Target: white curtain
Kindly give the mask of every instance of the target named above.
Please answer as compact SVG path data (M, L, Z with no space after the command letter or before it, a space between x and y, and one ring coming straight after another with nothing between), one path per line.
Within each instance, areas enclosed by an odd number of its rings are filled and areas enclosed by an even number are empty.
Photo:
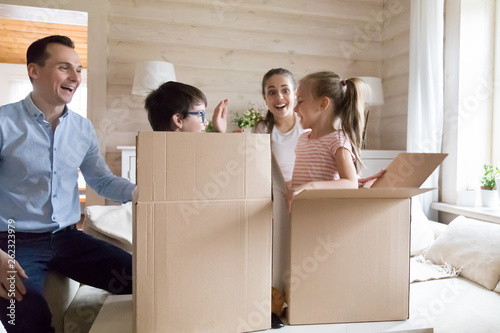
M407 152L441 152L443 125L443 54L444 0L412 0L411 4L410 53L408 115ZM437 191L432 191L420 196L420 200L423 210L430 219L437 220L437 213L430 214L430 202L439 200ZM423 187L438 187L438 170L430 176Z

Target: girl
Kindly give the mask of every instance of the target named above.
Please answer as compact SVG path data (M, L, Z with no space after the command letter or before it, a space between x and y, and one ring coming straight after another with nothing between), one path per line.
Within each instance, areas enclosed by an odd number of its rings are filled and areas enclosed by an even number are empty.
M291 210L291 203L295 194L305 189L358 188L358 173L362 164L360 158L360 151L362 143L362 133L365 121L364 117L365 99L368 88L361 79L355 78L341 80L334 72L317 72L306 76L300 82L297 92L297 104L295 111L299 117L302 128L308 128L312 130L300 136L296 149L296 159L292 177L291 188L286 196L287 208Z

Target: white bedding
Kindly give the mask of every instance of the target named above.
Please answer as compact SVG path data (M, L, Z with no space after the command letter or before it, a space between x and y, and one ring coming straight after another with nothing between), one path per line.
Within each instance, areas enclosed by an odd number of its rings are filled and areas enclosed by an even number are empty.
M417 282L421 282L436 279L440 279L453 277L458 276L461 270L460 268L456 268L447 263L441 265L437 265L433 264L430 260L426 260L424 256L420 255L415 257L410 258L410 283Z

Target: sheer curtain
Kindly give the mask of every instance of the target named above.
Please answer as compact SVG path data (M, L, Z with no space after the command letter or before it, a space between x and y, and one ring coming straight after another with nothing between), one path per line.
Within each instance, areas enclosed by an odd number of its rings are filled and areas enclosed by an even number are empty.
M407 152L441 152L443 125L443 42L444 16L444 0L420 0L411 2L410 51L408 114ZM420 200L423 210L430 219L438 219L430 211L430 202L439 200L437 191L432 191L420 196ZM430 176L424 185L426 187L438 187L438 170Z

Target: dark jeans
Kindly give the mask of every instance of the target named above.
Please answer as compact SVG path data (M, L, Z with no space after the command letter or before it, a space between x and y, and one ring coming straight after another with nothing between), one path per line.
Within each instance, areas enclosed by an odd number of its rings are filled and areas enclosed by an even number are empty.
M48 270L54 270L79 282L109 291L114 294L132 294L132 258L130 254L106 242L94 238L78 230L68 228L55 234L47 233L15 233L15 258L24 270L28 277L23 283L27 290L22 301L16 302L14 311L9 300L0 298L0 318L7 332L40 333L54 332L50 325L51 315L43 294L44 286ZM0 232L0 248L7 253L7 232ZM15 321L11 321L13 312Z

